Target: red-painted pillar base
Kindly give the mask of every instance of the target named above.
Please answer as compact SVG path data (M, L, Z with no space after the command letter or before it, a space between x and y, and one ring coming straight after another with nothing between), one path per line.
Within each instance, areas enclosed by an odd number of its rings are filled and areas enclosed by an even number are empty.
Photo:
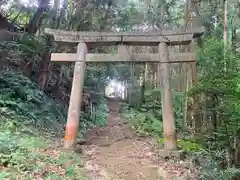
M84 83L85 61L85 57L87 53L87 47L85 43L79 43L78 46L76 57L76 61L74 69L72 85L71 93L69 105L67 122L65 135L64 142L64 147L67 148L73 148L76 146L76 142L78 131L79 124L80 108L82 99L82 95Z

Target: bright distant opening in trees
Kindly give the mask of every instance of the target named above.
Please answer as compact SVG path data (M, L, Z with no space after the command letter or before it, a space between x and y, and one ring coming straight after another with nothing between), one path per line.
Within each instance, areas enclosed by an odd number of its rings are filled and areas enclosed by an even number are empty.
M26 7L37 7L38 5L38 1L36 0L20 0L20 3L24 5ZM50 6L52 7L54 3L54 0L50 0ZM61 8L63 0L61 0L60 3L60 8Z
M124 99L125 95L124 92L125 94L125 88L122 82L118 81L114 79L112 81L111 79L105 90L105 93L107 97L114 98L119 98Z

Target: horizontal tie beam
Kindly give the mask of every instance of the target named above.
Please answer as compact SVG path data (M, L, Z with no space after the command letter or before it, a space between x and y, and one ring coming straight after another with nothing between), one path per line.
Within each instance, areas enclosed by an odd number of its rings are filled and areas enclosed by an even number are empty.
M164 62L164 60L161 56L161 54L155 53L144 53L118 54L87 54L86 57L86 62L155 62L168 63L172 63L191 62L196 61L196 54L192 52L188 53L178 53L170 54L170 58L169 56L170 61L168 62ZM79 62L79 61L76 54L74 53L52 53L51 56L51 61L60 62Z

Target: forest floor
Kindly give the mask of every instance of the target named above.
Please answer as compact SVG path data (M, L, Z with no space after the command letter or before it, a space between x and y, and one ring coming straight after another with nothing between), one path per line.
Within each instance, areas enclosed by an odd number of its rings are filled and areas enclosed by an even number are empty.
M136 132L121 116L119 112L120 105L110 101L109 108L108 126L104 127L98 127L88 131L85 136L84 145L80 146L81 153L66 152L61 150L63 140L48 138L52 140L48 143L45 138L42 140L32 136L21 136L18 134L11 134L5 133L1 134L0 143L3 152L0 151L1 162L0 167L0 179L18 179L29 180L33 179L40 180L47 179L65 180L67 179L72 180L77 179L86 180L90 179L95 180L180 180L198 180L198 174L194 167L187 161L182 161L179 159L171 159L167 161L159 157L160 152L153 137L140 137Z
M93 129L86 134L86 145L83 146L83 159L87 176L92 177L93 180L156 180L165 179L169 180L176 179L189 179L193 180L196 179L196 173L190 169L182 166L183 162L182 161L174 162L165 161L159 157L155 141L149 137L139 137L129 125L124 120L119 113L119 105L113 102L109 102L109 111L108 125L107 127L97 128Z

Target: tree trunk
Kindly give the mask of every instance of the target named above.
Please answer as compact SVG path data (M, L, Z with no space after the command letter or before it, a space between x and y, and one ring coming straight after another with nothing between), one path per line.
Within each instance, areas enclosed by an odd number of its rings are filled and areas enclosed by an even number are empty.
M181 102L181 111L183 114L183 118L182 127L185 131L187 129L188 125L188 113L187 115L188 107L188 98L187 94L188 90L192 87L189 87L189 76L191 76L190 72L189 71L189 64L185 63L181 63L180 66L180 72L179 81L178 83L180 84L179 87L180 92L184 92L186 94L185 97L184 101ZM184 27L183 25L182 30L183 32L187 31L188 28L192 28L193 26L193 20L190 13L192 11L192 7L191 0L188 0L186 3L184 11ZM179 47L179 51L184 53L185 52L190 50L191 51L196 49L193 49L189 46L184 45L180 45ZM189 20L190 17L190 22Z
M141 103L145 103L145 93L146 85L147 71L147 63L145 63L144 66L144 71L142 76L143 78L142 86L141 91Z
M236 52L237 46L237 37L236 28L235 26L232 30L232 48L233 52L235 52L236 54L237 50Z
M196 14L198 3L197 3L192 2L192 0L188 0L186 5L185 14L186 14L185 18L185 28L188 29L199 27L200 21L199 23L199 19L193 14ZM195 135L199 134L201 132L202 122L202 117L200 113L199 112L200 106L199 102L200 100L200 95L194 95L193 100L193 115L194 127ZM192 83L194 86L197 82L197 77L196 60L195 62L191 62L190 64L192 75ZM189 48L192 52L195 52L196 41L194 40L190 43Z
M65 18L65 12L68 6L68 0L64 0L63 2L63 6L60 12L60 16L59 14L57 21L56 26L58 29L61 25L61 20Z
M41 90L45 90L49 77L50 65L51 52L50 48L46 48L43 53L42 56L42 58L39 64L39 70L37 76L37 83L39 86ZM53 40L52 37L48 37L48 39L47 44L51 46Z
M236 167L240 167L240 137L238 136L236 137L235 138L235 142L234 140L235 144L234 146L235 148L235 165Z
M128 95L128 102L130 106L133 106L133 101L132 97L133 93L133 87L134 79L133 81L134 77L134 63L131 63L130 68L130 81Z
M39 28L39 27L41 24L42 16L44 12L47 8L49 4L49 0L40 0L40 2L37 10L33 17L30 21L30 22L27 27L27 32L33 34L35 34Z
M185 95L184 103L183 108L184 106L183 113L183 122L182 126L183 130L187 130L188 124L188 105L189 99L187 95ZM185 94L187 94L190 88L189 87L189 83L190 85L189 80L191 75L189 70L187 70L186 73L185 82L186 80L186 87L185 85L186 89L184 90L185 92ZM185 67L188 68L188 66Z
M53 23L52 24L54 28L58 29L59 28L58 25L59 27L58 19L59 21L59 16L60 4L60 0L54 0L53 13L53 18L52 16L53 20Z
M224 0L224 29L223 38L225 46L227 43L227 39L228 25L228 20L227 22L228 18L227 16L228 12L228 7L227 9L228 5L227 0Z
M43 54L42 59L39 66L39 70L37 80L37 84L39 85L40 89L44 91L46 87L48 79L49 79L50 63L51 52L49 50L47 51Z

